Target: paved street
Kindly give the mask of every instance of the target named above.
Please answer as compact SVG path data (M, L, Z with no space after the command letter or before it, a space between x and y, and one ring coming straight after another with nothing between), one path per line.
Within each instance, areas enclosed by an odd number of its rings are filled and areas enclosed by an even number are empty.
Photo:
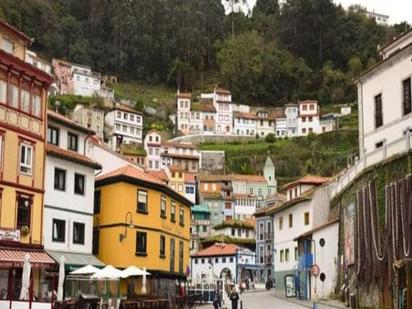
M272 292L257 292L255 293L244 293L239 297L243 303L243 309L270 309L274 308L279 309L300 309L307 308L284 300L279 298L276 298ZM208 305L199 307L198 308L210 309L214 307L211 305ZM228 309L232 308L228 306ZM240 306L237 307L240 309Z

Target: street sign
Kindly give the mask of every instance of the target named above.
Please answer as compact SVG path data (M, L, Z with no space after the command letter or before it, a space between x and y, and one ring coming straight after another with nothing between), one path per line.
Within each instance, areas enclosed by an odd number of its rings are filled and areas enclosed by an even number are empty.
M320 272L319 266L316 264L315 263L312 267L311 272L312 270L312 274L314 277L318 277Z

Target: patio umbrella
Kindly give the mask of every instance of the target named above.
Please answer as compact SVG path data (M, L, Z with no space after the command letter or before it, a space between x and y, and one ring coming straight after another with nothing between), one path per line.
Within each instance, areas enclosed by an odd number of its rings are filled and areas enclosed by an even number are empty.
M30 255L27 253L24 257L23 271L22 274L22 284L20 296L20 300L28 300L29 298L30 275L31 272Z
M65 258L63 254L60 258L59 272L58 287L57 297L57 301L63 301L63 288L65 276Z
M95 267L91 265L87 265L70 272L71 275L87 275L94 274L100 270L100 269Z
M109 265L104 268L98 271L93 275L92 276L93 279L117 279L121 278L122 274L122 272L111 265Z
M142 294L146 294L147 293L146 288L146 276L148 273L146 272L146 268L143 268L143 273L144 271L142 281L142 291L141 289Z
M150 275L150 273L137 267L132 265L122 271L122 278L126 278L136 276Z

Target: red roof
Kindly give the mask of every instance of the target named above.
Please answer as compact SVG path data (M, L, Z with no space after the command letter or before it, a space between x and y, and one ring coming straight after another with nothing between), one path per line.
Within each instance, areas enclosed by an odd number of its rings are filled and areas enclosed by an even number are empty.
M307 175L293 182L287 183L289 184L284 185L283 189L287 189L295 186L301 184L320 185L328 181L330 179L327 177L325 177L313 175Z
M266 183L267 182L264 176L258 175L247 175L233 174L235 175L231 175L232 182L233 181L238 181L255 182L262 182Z
M248 119L258 119L257 115L254 114L250 112L234 112L234 116L235 118Z
M149 174L161 180L166 183L169 181L168 177L165 171L163 170L157 171L151 170L146 172L150 173Z
M215 93L220 94L225 94L230 95L231 93L229 90L222 88L217 87L215 90Z
M77 163L96 169L101 169L102 167L99 163L93 160L86 156L85 156L73 151L67 150L51 144L47 144L46 147L46 152L49 156L50 155L71 161Z
M182 143L170 141L168 141L163 143L162 142L162 146L169 147L181 148L190 149L197 149L197 146L191 143Z
M40 266L40 264L46 264L53 265L55 264L54 260L43 251L34 251L18 249L0 249L0 265L4 264L11 265L18 267L22 267L24 262L24 258L26 254L30 254L30 263L34 266Z
M298 104L314 104L312 103L318 104L318 101L316 100L306 100L302 101L298 101Z
M5 21L1 19L0 20L0 26L1 26L12 32L16 35L27 44L30 45L32 41L32 39L24 33L19 30L15 27Z
M178 98L182 98L189 99L191 98L191 93L179 92L177 95Z
M96 178L96 181L98 181L109 178L119 176L127 176L132 178L136 178L143 181L158 184L164 185L164 182L158 178L151 174L145 171L142 171L133 166L129 165L125 166L105 174L101 175Z
M217 256L226 256L235 255L238 250L242 248L234 244L215 243L215 244L209 247L199 251L191 256L195 256L200 257Z

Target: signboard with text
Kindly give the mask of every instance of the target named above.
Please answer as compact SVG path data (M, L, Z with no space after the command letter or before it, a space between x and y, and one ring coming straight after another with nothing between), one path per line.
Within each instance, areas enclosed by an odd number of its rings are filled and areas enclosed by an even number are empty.
M19 242L20 240L20 230L8 230L0 229L0 241L8 241Z

